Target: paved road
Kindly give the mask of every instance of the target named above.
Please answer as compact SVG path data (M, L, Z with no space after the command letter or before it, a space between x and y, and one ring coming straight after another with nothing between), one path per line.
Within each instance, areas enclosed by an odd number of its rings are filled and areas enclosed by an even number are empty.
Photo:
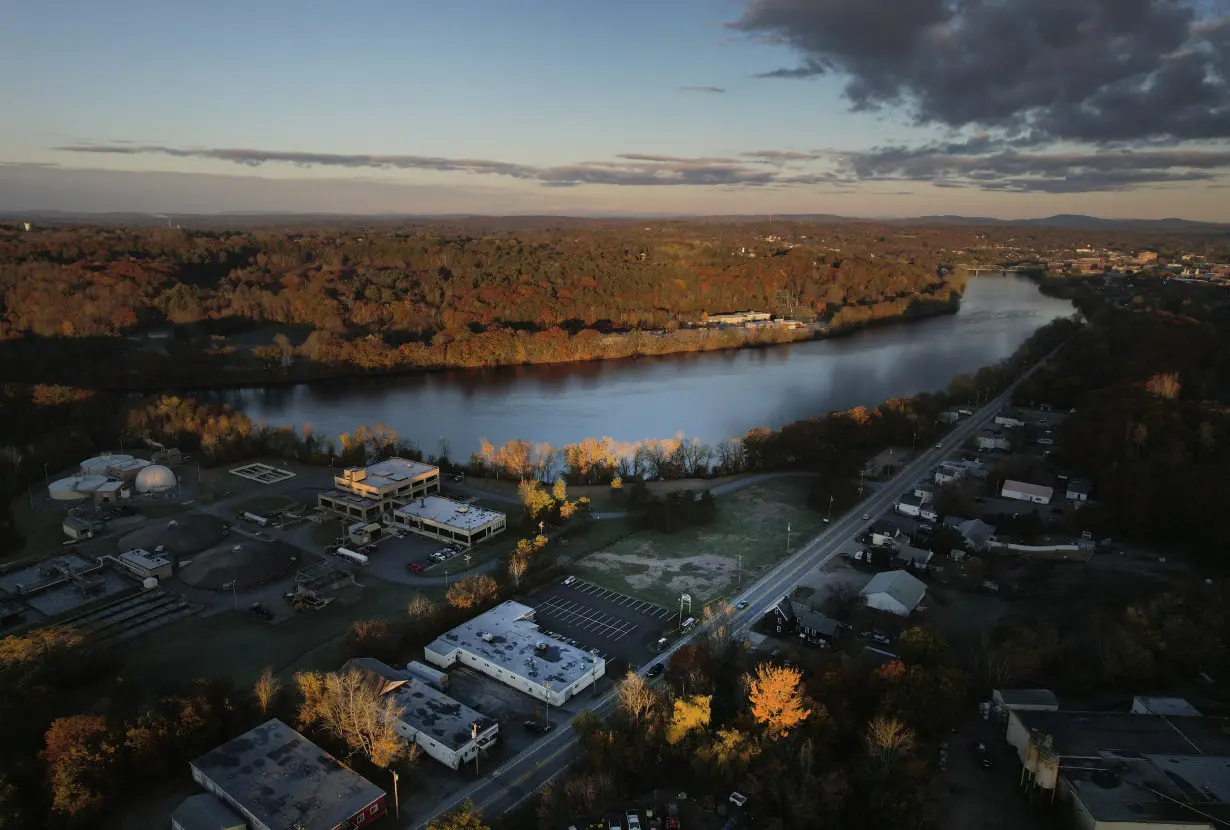
M969 437L993 418L995 413L1010 401L1011 392L1048 359L1048 355L995 398L945 436L942 449L934 448L922 452L887 484L873 490L863 501L734 599L749 603L745 609L736 613L734 623L737 631L742 631L763 616L811 570L827 563L850 541L865 530L877 517L890 508L896 496L965 442ZM468 798L489 815L502 815L518 807L553 779L564 773L578 751L578 742L571 729L559 728L498 769L488 778L474 784L449 803L441 806L431 815L416 817L414 827L421 828L438 815L455 807ZM703 627L698 626L692 635L683 638L642 668L642 673L655 663L665 663L678 650L702 633ZM589 710L601 713L614 703L616 693L612 690L588 705Z

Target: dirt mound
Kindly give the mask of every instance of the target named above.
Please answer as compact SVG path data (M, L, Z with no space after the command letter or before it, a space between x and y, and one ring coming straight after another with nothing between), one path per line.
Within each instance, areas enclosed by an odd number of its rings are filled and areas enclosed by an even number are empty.
M296 567L298 556L294 549L280 543L265 543L246 538L237 538L234 543L221 545L193 557L190 563L180 569L178 576L186 584L209 590L228 590L232 581L237 588L247 588L265 584L284 575Z

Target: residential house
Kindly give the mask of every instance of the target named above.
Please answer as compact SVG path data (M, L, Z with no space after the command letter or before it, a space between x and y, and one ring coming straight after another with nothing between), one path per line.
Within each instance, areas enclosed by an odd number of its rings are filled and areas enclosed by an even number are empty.
M792 603L788 597L783 597L766 615L766 622L775 628L778 634L789 634L794 632L797 624L797 617Z
M837 638L841 628L838 623L821 613L806 608L796 608L795 613L797 621L795 631L799 638L814 643L831 643Z
M902 515L913 517L918 517L924 503L922 498L911 493L909 494L903 494L894 505L895 510Z
M944 525L953 528L961 535L969 549L973 551L979 551L984 550L992 539L996 530L995 526L989 524L978 519L963 519L952 515L944 518Z
M873 525L871 529L871 542L874 547L895 547L903 535L899 526L880 518Z
M917 497L925 503L934 501L934 488L931 482L924 481L915 486L912 492Z
M1085 502L1089 500L1093 489L1091 484L1084 481L1073 479L1068 482L1065 488L1065 496L1069 501L1080 502Z
M949 462L942 462L936 470L934 476L935 484L940 486L954 482L964 477L965 471L960 467Z
M933 553L928 550L918 548L907 544L902 546L896 555L896 559L898 559L908 567L912 567L918 569L924 569L928 567L933 557Z

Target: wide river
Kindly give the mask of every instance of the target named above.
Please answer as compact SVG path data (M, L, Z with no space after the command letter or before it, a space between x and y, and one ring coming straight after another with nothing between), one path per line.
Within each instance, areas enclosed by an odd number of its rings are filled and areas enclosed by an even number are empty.
M1051 320L1074 313L1071 303L1042 295L1033 282L1015 275L970 279L959 313L917 322L888 325L837 338L768 348L626 360L444 372L223 391L221 397L254 419L274 425L311 425L317 435L335 436L358 426L384 424L432 455L446 436L454 457L467 457L484 438L496 444L515 438L561 445L584 438L609 436L621 442L683 434L710 443L741 435L754 426L776 427L807 417L946 387L954 375L970 372L1010 355L1033 331Z

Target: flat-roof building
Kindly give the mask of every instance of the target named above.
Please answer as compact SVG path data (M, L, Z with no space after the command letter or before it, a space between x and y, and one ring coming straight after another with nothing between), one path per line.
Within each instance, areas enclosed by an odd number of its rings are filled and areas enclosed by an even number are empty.
M1010 709L1006 739L1017 751L1024 768L1021 777L1024 787L1049 790L1072 809L1075 826L1083 830L1210 830L1230 822L1230 738L1219 719L1184 713L1181 699L1157 698L1160 708L1170 707L1183 716L1120 712L1037 711L1019 708Z
M159 554L154 554L142 549L132 549L119 555L118 560L123 567L141 579L152 577L160 579L171 577L173 568L171 560Z
M1004 498L1026 501L1038 504L1049 504L1053 496L1053 488L1042 485L1012 480L1007 480L1003 483L1001 494Z
M346 468L342 475L333 477L334 488L318 495L318 505L341 515L364 521L373 521L409 500L440 491L439 469L432 465L401 458L390 458L367 466Z
M279 720L273 719L190 762L193 779L239 813L253 830L349 830L374 823L386 812L386 796L384 792Z
M392 524L419 534L446 541L472 546L504 531L507 525L506 517L503 513L437 496L427 496L402 505L394 510L392 516Z
M455 700L417 677L372 658L355 658L345 664L343 671L358 670L381 684L382 694L392 697L401 713L395 730L407 740L416 744L427 754L454 770L494 746L499 730L498 722Z
M425 647L425 661L445 669L459 662L552 705L561 705L582 689L596 682L605 672L605 660L596 654L576 648L541 634L534 619L534 608L513 601L507 601L444 634Z

